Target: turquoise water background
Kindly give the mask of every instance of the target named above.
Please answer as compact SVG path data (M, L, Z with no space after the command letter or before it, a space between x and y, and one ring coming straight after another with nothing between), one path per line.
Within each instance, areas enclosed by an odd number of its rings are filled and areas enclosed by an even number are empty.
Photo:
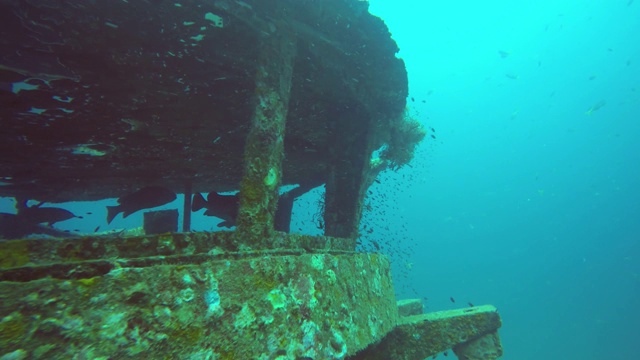
M411 105L426 124L435 128L437 137L423 145L413 163L412 180L395 200L400 213L388 215L388 225L406 224L408 237L419 243L412 250L412 275L395 280L398 288L405 281L427 295L430 311L464 306L468 302L497 305L503 319L501 334L507 359L640 359L637 338L640 322L640 3L626 0L558 1L490 1L370 0L371 12L383 18L399 45L409 73ZM605 105L588 114L589 110L605 101Z
M376 195L385 194L384 201L372 201L378 210L365 215L365 222L377 229L388 227L382 250L409 249L409 257L394 258L395 280L399 298L425 296L428 312L467 306L467 302L497 305L504 322L501 332L506 360L640 359L640 349L636 344L640 323L640 3L626 0L552 1L492 1L370 0L371 12L383 18L401 49L399 56L405 60L410 79L410 112L435 131L436 140L429 138L420 146L411 167L381 176L381 184L373 184ZM85 217L56 224L57 228L92 233L99 224L100 231L140 226L141 212L105 226L105 205L115 205L115 199L100 202L65 204L67 208ZM316 192L297 202L291 231L319 232L309 220L316 207ZM195 213L193 230L217 230L215 222ZM0 198L0 210L13 212L13 200ZM166 208L181 208L181 196Z

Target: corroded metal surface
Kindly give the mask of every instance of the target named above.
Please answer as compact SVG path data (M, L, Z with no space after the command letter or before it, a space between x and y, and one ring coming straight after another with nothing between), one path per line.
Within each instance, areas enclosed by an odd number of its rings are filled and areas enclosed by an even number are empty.
M470 340L464 343L454 346L453 351L460 360L494 360L500 358L503 354L503 350L500 338L497 331L495 331Z
M341 359L380 339L395 326L398 318L387 258L381 255L355 254L345 255L306 254L283 256L264 256L246 259L225 259L208 261L201 264L163 265L141 268L121 267L99 276L69 280L47 278L28 282L0 282L0 356L13 353L32 359L69 359L73 358L114 359L265 359L287 358Z
M398 311L400 316L403 317L415 315L420 315L424 313L424 307L421 299L405 299L397 301Z
M458 354L480 354L484 348L493 355L482 359L493 360L502 355L502 350L497 332L501 325L501 319L496 308L490 305L484 305L470 308L436 312L402 317L397 327L386 336L380 343L373 345L350 359L355 360L421 360L452 348L459 348ZM489 339L477 342L475 340L480 338ZM489 342L492 346L486 346ZM481 359L476 357L472 359Z
M252 246L261 244L271 238L274 231L276 209L278 205L279 189L282 179L282 165L284 158L285 127L291 93L291 86L296 47L288 19L288 8L279 3L280 7L277 11L279 18L271 19L280 29L277 35L272 36L261 45L255 81L255 107L244 151L244 174L239 191L240 203L237 221L238 225L237 234Z
M14 281L25 282L47 277L62 279L73 279L103 275L119 267L146 267L158 265L200 263L214 259L229 258L253 258L266 255L299 255L311 252L347 253L350 249L352 244L345 239L277 233L271 240L272 250L266 251L251 251L230 232L218 232L214 233L201 232L197 233L182 233L155 235L125 236L111 235L84 237L69 239L28 239L0 242L0 281Z
M269 38L287 30L296 44L285 138L282 183L326 183L328 169L352 149L357 149L357 162L368 161L368 150L393 142L392 135L402 118L407 92L407 77L403 62L394 56L398 50L383 22L368 13L366 1L351 0L179 1L8 1L0 2L0 127L1 196L15 196L52 202L116 197L149 184L161 185L181 193L185 182L192 182L194 192L238 190L242 174L243 150L255 104L258 51ZM274 11L286 8L291 27L283 30ZM363 131L347 138L338 136L346 123Z

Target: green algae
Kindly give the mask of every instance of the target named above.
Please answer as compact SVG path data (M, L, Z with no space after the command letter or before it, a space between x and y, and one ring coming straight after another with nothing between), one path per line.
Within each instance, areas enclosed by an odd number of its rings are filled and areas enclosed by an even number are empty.
M15 241L0 242L0 268L3 269L17 267L27 264L29 261L29 252L26 240L17 240Z

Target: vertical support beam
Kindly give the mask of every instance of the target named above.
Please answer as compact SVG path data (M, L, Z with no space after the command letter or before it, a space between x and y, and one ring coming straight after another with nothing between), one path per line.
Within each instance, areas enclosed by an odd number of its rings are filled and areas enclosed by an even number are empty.
M263 41L255 79L255 109L253 115L251 128L246 141L244 153L244 175L240 185L239 199L240 204L237 222L236 241L252 248L269 248L274 234L274 220L278 199L278 191L282 176L282 163L284 156L284 144L285 128L295 56L295 45L293 34L285 24L286 14L283 10L281 20L276 24L277 31L267 36Z
M191 211L192 203L191 205L192 199L192 186L191 181L185 182L184 196L183 219L183 223L182 232L191 232Z
M334 237L347 238L352 242L351 247L355 250L361 216L364 197L372 180L369 175L371 170L370 130L360 122L348 121L352 118L369 116L365 111L356 109L351 106L336 110L338 120L334 124L335 128L332 130L334 142L331 147L331 158L328 177L326 185L325 206L325 235Z

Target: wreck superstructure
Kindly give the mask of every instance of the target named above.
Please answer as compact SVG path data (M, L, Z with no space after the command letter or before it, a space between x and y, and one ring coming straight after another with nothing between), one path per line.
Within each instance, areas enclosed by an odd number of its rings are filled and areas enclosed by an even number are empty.
M501 325L496 309L489 306L445 314L399 314L390 277L389 261L384 255L355 253L355 245L365 192L382 169L408 163L416 143L424 136L419 124L406 116L407 74L397 48L382 20L369 14L367 1L345 0L195 1L14 1L0 3L3 42L0 63L0 133L1 196L52 202L106 199L153 184L184 195L187 204L192 193L240 190L237 229L229 233L191 233L188 222L189 205L185 204L183 231L126 237L82 236L65 239L16 239L0 242L0 356L23 356L31 358L83 358L304 359L372 358L371 353L401 359L420 359L454 346L463 359L495 359L502 353L496 331ZM278 233L274 227L280 185L325 186L324 237Z

